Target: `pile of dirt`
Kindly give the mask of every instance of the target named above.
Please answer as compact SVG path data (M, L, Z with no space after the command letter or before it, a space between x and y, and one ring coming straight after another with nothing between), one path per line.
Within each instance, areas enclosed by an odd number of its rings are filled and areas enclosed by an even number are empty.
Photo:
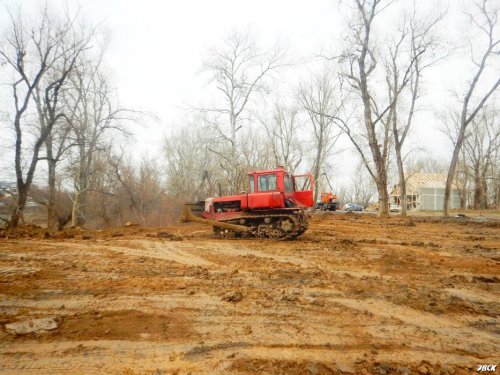
M56 240L67 239L83 240L96 239L104 239L129 236L145 236L148 234L155 234L161 232L162 230L158 228L143 228L136 224L110 228L100 229L86 229L79 227L68 228L60 231L50 232L47 229L40 226L29 224L31 225L22 225L15 228L6 228L0 230L0 239L52 239Z

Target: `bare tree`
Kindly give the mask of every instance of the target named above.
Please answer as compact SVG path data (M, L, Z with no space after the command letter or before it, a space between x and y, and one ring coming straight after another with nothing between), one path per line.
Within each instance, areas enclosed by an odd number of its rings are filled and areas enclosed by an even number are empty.
M147 157L143 157L139 163L138 167L134 167L132 162L124 163L121 157L119 158L112 158L110 161L117 179L122 187L130 207L135 211L143 225L148 225L147 218L151 212L160 206L162 196L164 191L162 182L160 176L161 174L157 163Z
M243 129L240 134L241 164L242 167L238 171L242 174L237 178L245 181L241 191L246 191L248 188L245 177L248 172L258 169L262 169L275 168L277 165L274 159L272 150L273 148L270 143L265 134L258 131L260 130L256 125L251 125Z
M222 46L211 50L208 57L204 62L204 70L211 74L211 79L221 96L221 105L198 109L205 115L205 119L213 133L216 141L210 151L219 156L226 172L230 194L238 190L240 181L236 178L239 173L239 147L237 133L244 125L249 114L249 107L253 98L260 94L266 94L270 89L267 80L272 73L284 65L284 55L282 50L277 46L268 51L262 51L257 44L252 34L248 30L244 32L233 32L228 35Z
M67 223L71 220L71 209L72 205L70 195L70 193L63 188L61 179L58 179L56 186L55 193L51 193L49 188L43 187L39 187L35 184L32 184L30 191L30 198L35 202L46 210L49 200L49 194L55 194L55 202L52 209L56 223L54 229L62 230Z
M374 196L376 192L376 187L373 181L368 174L365 167L361 161L357 166L353 172L351 179L350 189L352 192L352 201L363 206L366 209L372 201Z
M491 169L491 177L490 200L493 208L500 208L500 147L497 147L493 152L492 158Z
M201 129L196 129L193 125L189 124L165 139L163 150L166 162L167 188L167 192L181 200L192 200L196 201L201 200L208 196L214 196L223 189L220 186L221 181L220 168L215 159L215 155L209 151L211 144L210 140L206 139L205 135Z
M293 173L303 160L304 154L304 149L303 145L299 140L299 130L304 124L299 118L299 110L295 105L287 106L276 102L274 105L272 113L270 118L259 117L259 120L264 129L269 140L268 143L272 151L274 165L283 165L289 171Z
M313 164L314 190L314 200L317 201L319 194L319 181L321 172L325 165L327 158L331 155L334 146L340 134L334 122L337 113L341 105L336 99L337 88L335 84L335 76L331 70L325 67L321 73L312 76L309 82L300 84L298 99L301 106L306 110L313 129L313 146L315 153Z
M498 7L498 3L492 5L486 0L482 0L475 3L475 8L478 14L469 14L472 29L475 27L485 40L486 45L484 50L477 50L481 48L481 40L476 40L470 43L471 59L475 67L474 74L463 97L460 114L459 127L457 137L454 141L454 148L446 182L444 201L444 216L448 216L450 203L452 186L460 154L461 149L464 143L468 127L488 100L500 85L500 78L498 74L498 69L494 75L493 83L487 84L487 89L480 94L481 88L480 82L485 76L493 58L500 56L500 39L497 34L498 20L499 11Z
M92 157L92 164L90 169L88 189L84 190L85 205L78 207L79 209L75 214L75 195L82 192L72 191L71 197L72 203L72 213L71 218L73 222L77 218L83 217L85 226L90 227L104 226L106 227L123 224L123 215L121 194L123 189L115 174L115 170L113 166L110 162L115 156L111 147L107 147L94 151ZM74 185L79 175L72 174L70 177ZM75 170L79 170L80 166L78 160L74 163ZM127 196L122 201L128 201ZM130 221L129 217L124 221Z
M498 168L495 158L500 147L500 127L497 116L498 116L494 106L485 105L471 123L464 141L464 152L467 156L468 164L472 173L472 179L474 183L473 208L478 209L485 209L489 207L488 196L489 180L493 181L495 173L493 169Z
M464 209L471 207L471 197L470 192L474 183L472 179L471 166L467 154L466 147L462 147L459 154L454 176L454 187L457 191L459 200L459 208ZM460 131L460 116L451 110L450 113L441 116L444 124L443 132L449 139L453 145ZM449 167L448 163L446 170L441 173L447 174Z
M443 174L447 170L447 166L446 162L442 161L436 159L431 156L425 156L419 155L409 159L406 163L406 167L407 175L411 175L417 173L436 173Z
M353 129L352 122L355 118L348 115L338 120L339 125L352 142L359 153L370 175L375 181L379 197L380 215L387 215L389 207L388 180L389 155L392 138L391 133L391 120L396 100L403 89L410 83L413 64L411 60L403 72L398 74L398 87L389 98L382 98L377 96L377 81L376 68L383 53L379 52L374 41L374 26L375 20L386 7L393 3L380 0L354 0L354 15L350 21L349 27L350 31L346 38L348 45L344 52L337 58L342 68L341 76L348 85L346 91L355 101L359 100L363 111L363 130L360 135ZM366 148L370 151L370 156L367 156Z
M67 80L68 76L74 68L77 58L87 46L89 38L84 35L75 35L74 20L66 14L63 18L52 17L47 6L41 10L39 19L30 27L26 25L20 10L16 15L10 13L10 27L0 48L0 55L12 73L13 79L11 83L14 109L12 123L15 133L15 167L17 186L17 200L15 209L10 220L10 227L16 227L22 215L40 156L40 150L50 136L55 125L63 114L59 111L58 98L60 93ZM30 102L35 93L42 94L46 105L43 114L39 117L40 123L29 121L29 114ZM23 144L32 137L32 146L26 148ZM23 167L26 162L27 170Z
M51 69L46 73L38 86L34 88L33 96L36 106L41 129L49 128L53 129L44 140L46 157L40 157L39 160L46 159L48 166L48 185L49 191L47 203L47 228L51 231L57 230L59 221L56 211L56 166L70 145L67 141L70 129L67 119L72 109L64 107L64 92L67 88L67 81L77 68L77 63L80 56L88 46L92 37L92 32L87 32L83 30L76 30L70 23L67 30L71 35L69 40L65 40L64 51Z
M388 57L384 61L389 101L391 105L388 113L387 120L392 130L393 140L399 179L399 189L401 200L401 216L407 216L407 198L403 154L403 147L413 122L417 101L420 96L422 75L424 70L438 61L440 57L428 59L427 55L434 54L436 46L436 39L433 35L434 29L442 18L441 14L433 15L420 20L416 16L414 1L411 15L404 14L402 23L392 40L389 49ZM402 101L409 102L407 112L403 110ZM410 79L405 81L406 77Z
M113 89L102 72L102 61L105 50L103 47L97 56L82 56L79 67L70 78L70 85L64 96L66 106L69 112L66 118L71 127L70 140L74 146L71 150L68 172L73 183L73 205L72 226L83 225L87 212L87 195L89 191L95 188L94 184L99 180L102 169L99 164L93 163L98 154L103 153L107 156L111 151L113 141L110 136L115 136L114 142L121 136L130 136L125 124L133 118L133 111L119 107Z

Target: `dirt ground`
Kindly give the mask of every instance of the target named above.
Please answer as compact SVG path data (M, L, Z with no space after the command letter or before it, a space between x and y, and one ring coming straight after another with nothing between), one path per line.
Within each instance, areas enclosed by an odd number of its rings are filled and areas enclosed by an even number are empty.
M0 374L7 374L108 374L382 374L474 374L478 365L498 365L500 357L500 221L458 219L445 222L434 218L379 218L354 214L325 214L312 217L309 231L296 241L213 238L211 228L196 224L182 224L156 230L131 227L102 231L70 230L48 237L42 229L30 228L15 232L0 232Z

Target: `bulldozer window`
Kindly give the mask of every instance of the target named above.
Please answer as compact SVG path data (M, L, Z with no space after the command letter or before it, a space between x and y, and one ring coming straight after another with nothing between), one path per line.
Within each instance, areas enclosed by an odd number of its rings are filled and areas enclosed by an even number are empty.
M254 177L255 176L251 175L249 177L250 190L249 188L250 193L254 193L255 190Z
M271 191L276 190L276 175L274 174L271 174L267 175L263 175L258 177L258 188L260 192L267 191Z
M305 191L312 190L311 181L312 183L310 176L306 175L297 175L299 176L294 176L295 187L295 191Z
M284 180L285 192L291 192L293 191L292 186L292 182L290 176L286 174L284 177Z

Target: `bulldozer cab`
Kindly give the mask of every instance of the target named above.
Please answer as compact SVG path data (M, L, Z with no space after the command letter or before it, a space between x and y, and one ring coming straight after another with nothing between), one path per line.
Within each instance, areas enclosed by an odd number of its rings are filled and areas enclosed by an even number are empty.
M283 198L291 198L300 204L307 207L311 207L314 205L313 200L313 182L311 174L295 175L297 176L290 175L283 167L279 167L274 170L256 171L249 174L249 193L258 195L271 192L283 194Z

